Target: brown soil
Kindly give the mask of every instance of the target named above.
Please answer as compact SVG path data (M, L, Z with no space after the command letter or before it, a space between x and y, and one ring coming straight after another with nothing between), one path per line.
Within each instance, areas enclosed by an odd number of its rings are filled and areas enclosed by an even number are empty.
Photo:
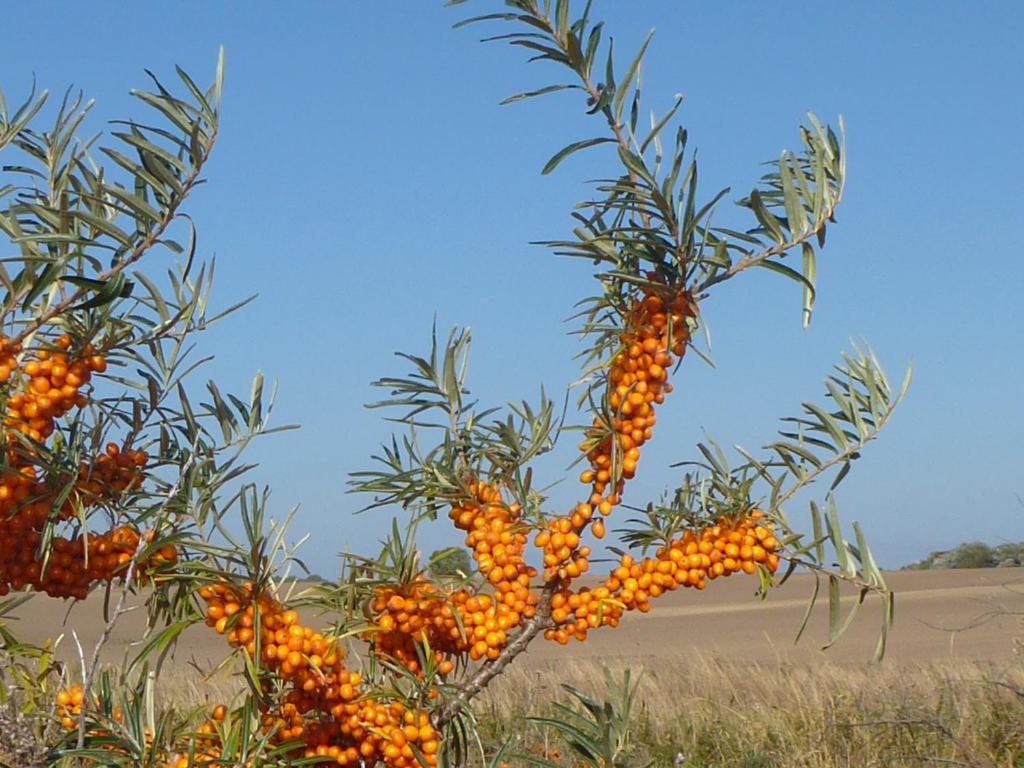
M813 586L813 576L797 575L762 602L754 594L756 579L737 577L712 583L705 591L681 590L658 597L650 614L628 613L619 628L593 631L585 644L572 641L566 648L539 639L517 666L549 665L567 658L598 658L611 661L669 663L694 654L727 662L852 664L870 661L878 634L881 612L878 599L869 597L844 637L831 650L820 650L827 639L827 605L825 584L809 627L799 645L792 643ZM892 663L914 665L948 660L994 662L1006 661L1015 653L1015 641L1024 637L1024 570L989 569L985 570L913 571L887 573L886 577L896 592L896 622L889 639L887 659ZM35 642L60 636L58 655L79 666L74 631L88 659L104 626L102 592L75 606L39 595L17 609L9 627L22 639ZM202 625L187 630L172 655L175 666L192 663L206 669L224 659L226 645L224 639ZM104 660L119 661L143 632L144 610L136 610L118 621L103 652ZM844 612L855 604L855 595L845 593L842 603ZM309 614L304 619L317 626L327 623Z

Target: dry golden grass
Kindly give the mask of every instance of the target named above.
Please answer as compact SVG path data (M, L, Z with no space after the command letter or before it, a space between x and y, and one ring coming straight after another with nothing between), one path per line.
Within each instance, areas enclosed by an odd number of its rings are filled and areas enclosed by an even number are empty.
M809 768L955 765L1009 768L1024 763L1024 666L1015 662L989 665L969 662L919 666L787 666L733 663L691 657L651 667L632 666L633 673L642 672L631 733L634 745L630 765L672 765L681 754L679 765L696 768ZM598 697L603 696L603 675L599 662L577 659L537 675L539 670L515 670L498 681L478 704L483 734L496 743L519 733L521 749L554 742L555 732L535 724L525 725L525 717L549 713L540 703L566 697L558 685L566 682ZM564 762L571 765L571 751L561 745Z

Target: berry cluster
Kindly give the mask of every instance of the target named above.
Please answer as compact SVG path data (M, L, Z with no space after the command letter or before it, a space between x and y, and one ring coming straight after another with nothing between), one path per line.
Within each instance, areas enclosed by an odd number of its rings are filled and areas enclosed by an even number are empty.
M224 720L227 714L227 708L223 705L217 705L212 710L209 717L202 723L196 729L191 747L191 757L188 751L184 751L171 758L167 764L167 768L190 768L190 766L205 765L213 763L224 765L227 757L222 750L217 728ZM253 764L251 760L241 761L237 759L233 764L247 768Z
M708 581L740 572L754 574L759 564L773 574L778 567L780 542L774 537L772 523L756 510L740 520L721 518L714 525L695 530L687 530L683 535L657 550L654 556L636 561L628 554L623 554L618 565L598 588L582 588L576 593L564 588L554 594L551 601L552 619L557 626L545 631L545 637L565 644L572 638L585 640L588 630L603 626L617 626L624 611L635 609L645 613L650 610L650 599L680 587L703 589Z
M266 592L255 595L251 583L239 588L224 582L202 586L200 596L207 602L206 623L227 638L232 646L244 649L259 666L288 685L288 691L274 708L267 704L262 712L262 725L276 743L303 741L306 746L299 751L303 757L326 756L339 765L375 764L378 760L393 768L412 768L419 765L414 748L419 751L426 766L435 765L439 741L426 713L410 711L397 702L388 703L364 696L360 674L348 671L343 663L344 653L337 641L300 624L296 611L286 609Z
M0 538L6 535L18 538L19 546L4 546L0 553L0 596L30 585L36 590L54 597L84 599L91 584L97 581L111 581L127 569L127 565L139 548L140 534L131 526L121 526L105 533L80 535L73 538L53 537L45 567L36 554L42 535L36 530L20 530L14 525L0 523ZM177 560L177 553L173 546L166 545L139 564L137 580L141 585L147 581L145 570ZM152 540L152 532L148 532L147 539Z
M82 463L75 476L40 476L35 462L38 452L34 444L45 442L54 432L56 420L88 401L82 390L93 374L106 370L106 359L87 344L78 354L70 354L71 338L63 334L44 347L23 353L21 345L0 336L0 380L6 395L3 415L4 467L0 475L0 595L31 585L34 589L58 597L83 599L94 580L112 580L131 558L139 541L139 533L126 525L102 534L79 535L73 538L53 537L46 557L37 557L44 529L51 517L70 519L80 510L115 499L138 485L148 458L146 453L108 444L105 453L91 463ZM176 554L167 547L158 554L161 561L174 560Z
M396 587L379 587L369 605L374 617L375 626L363 634L364 639L370 641L372 649L377 655L398 662L415 675L423 672L417 648L426 642L432 650L438 673L447 674L455 667L448 656L464 651L463 635L453 605L456 595L445 594L424 578L420 578L404 589Z
M71 360L67 352L71 342L70 337L62 335L53 342L54 350L44 349L33 350L32 357L18 365L16 355L22 350L19 344L11 344L0 338L0 381L7 382L15 372L22 374L24 385L21 391L8 396L4 420L5 428L17 430L39 443L53 434L55 420L63 416L73 408L83 406L88 399L79 389L88 383L93 373L106 371L106 359L95 353L91 345L86 345L78 356Z
M475 480L469 486L471 498L453 506L449 514L457 529L468 532L464 542L470 550L481 574L492 586L497 594L502 595L502 601L522 614L528 606L528 593L529 579L536 575L536 570L526 565L523 554L526 543L525 531L519 520L521 509L519 503L505 504L498 488ZM512 594L512 598L503 597Z
M386 587L379 588L369 606L376 626L365 634L379 655L398 661L415 674L422 673L418 650L426 644L432 649L441 675L455 668L451 656L468 655L471 660L495 659L508 641L507 633L535 614L537 598L530 590L530 579L536 575L536 569L526 564L523 555L527 539L519 517L521 510L519 504L505 504L498 488L482 481L472 481L468 487L470 496L453 505L448 515L457 528L467 532L465 544L471 551L480 573L493 591L473 593L465 589L446 592L421 576L406 588Z
M140 483L143 469L148 461L147 453L140 450L123 450L114 443L108 443L103 454L96 458L93 463L80 467L78 477L73 488L79 496L82 504L87 507L121 495L136 488ZM70 517L73 513L73 507L66 502L60 511L63 516Z
M77 722L81 712L84 698L83 687L77 684L58 690L56 697L56 715L64 729L72 730L77 727Z
M574 578L587 571L589 548L579 546L579 536L589 523L596 538L604 537L604 522L595 513L606 516L620 503L625 481L634 477L642 447L652 436L655 423L655 408L672 389L667 380L673 361L684 354L690 331L688 319L696 316L696 306L688 291L671 292L650 273L650 283L629 309L620 338L620 350L612 357L605 384L604 398L610 413L608 422L596 416L582 446L591 467L580 474L580 481L592 488L588 501L579 504L569 515L550 520L546 530L539 533L534 543L542 549L545 580Z

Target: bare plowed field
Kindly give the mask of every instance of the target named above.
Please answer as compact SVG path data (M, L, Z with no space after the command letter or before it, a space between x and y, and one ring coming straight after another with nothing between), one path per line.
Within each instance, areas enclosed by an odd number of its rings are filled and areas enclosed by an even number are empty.
M825 588L804 639L795 647L793 641L813 585L813 577L797 575L763 602L754 596L755 579L737 577L712 583L705 591L681 590L660 596L649 614L629 613L619 628L594 631L585 643L572 642L566 647L538 640L521 662L522 666L550 665L560 659L593 658L654 666L694 654L726 662L791 663L803 664L824 661L846 665L870 660L877 637L881 613L878 601L869 597L844 638L827 652L820 649L827 639ZM1024 572L1012 569L894 572L886 575L896 592L896 624L889 638L887 659L896 664L923 664L948 660L994 662L1006 660L1015 652L1015 641L1024 638ZM74 632L88 657L103 628L103 595L99 592L75 607L44 597L36 597L17 610L12 628L19 637L32 641L63 635L58 648L61 658L78 661ZM225 658L225 640L204 626L190 628L179 641L172 660L179 665L192 661L205 668ZM143 610L137 610L117 622L102 657L116 662L142 634ZM852 593L843 597L844 612L853 606L856 599ZM326 624L326 619L307 614L304 619L314 624Z

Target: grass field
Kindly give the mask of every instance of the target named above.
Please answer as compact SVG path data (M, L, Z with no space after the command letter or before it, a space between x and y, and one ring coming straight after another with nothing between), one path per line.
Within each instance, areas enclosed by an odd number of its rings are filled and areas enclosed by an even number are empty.
M1024 676L1020 665L952 661L909 666L791 665L715 661L702 656L629 667L641 676L625 765L680 765L689 768L809 768L956 765L990 768L1024 765ZM551 708L540 703L566 697L557 684L567 682L597 696L603 696L602 666L596 660L574 659L542 674L520 669L505 677L486 695L479 709L484 734L495 744L515 733L517 750L540 755L554 747L565 763L571 763L571 751L557 742L554 730L541 724L525 724L527 715L545 715ZM623 664L611 669L620 675Z
M897 592L897 618L884 663L870 663L880 617L879 607L867 602L845 638L827 652L819 649L825 638L825 604L821 603L801 644L792 645L811 586L809 577L797 576L762 603L753 596L753 578L715 582L705 592L681 591L660 597L650 614L630 614L620 628L595 631L587 641L563 647L539 641L480 700L481 733L491 746L515 734L515 749L536 753L558 750L564 764L572 763L565 746L557 744L550 728L525 723L528 715L544 715L566 682L600 696L603 686L603 666L642 674L632 732L632 764L671 765L679 754L682 765L757 768L796 766L1024 766L1024 661L1017 653L1017 643L1024 638L1024 573L1011 569L894 572L886 575ZM224 658L224 639L204 627L194 627L178 643L162 691L168 698L195 704L221 700L239 687L229 671L204 678L203 674ZM74 666L78 655L69 633L72 627L88 653L102 629L102 597L96 596L68 612L59 602L39 598L22 607L15 631L25 639L40 640L64 633L58 653ZM114 631L103 656L116 663L140 634L142 617L138 611L124 618Z

